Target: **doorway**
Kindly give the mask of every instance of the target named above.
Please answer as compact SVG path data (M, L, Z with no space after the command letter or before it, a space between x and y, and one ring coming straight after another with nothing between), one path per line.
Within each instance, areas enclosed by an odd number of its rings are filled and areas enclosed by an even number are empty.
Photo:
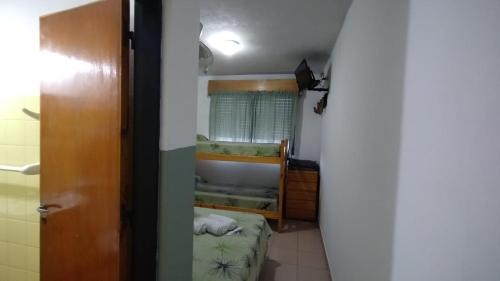
M121 1L57 0L49 2L27 1L1 4L0 15L1 31L11 39L1 46L0 84L0 280L141 280L145 276L155 277L157 189L158 149L159 127L159 96L161 32L161 1L132 1L132 7L139 7L137 28L141 34L129 34L127 1ZM130 78L137 81L127 89L128 73L126 50L136 45L135 57L130 57L142 71ZM109 20L102 26L119 28L114 46L109 35L98 37L105 30L96 26L96 22ZM106 85L104 92L109 93L112 85L117 85L112 95L102 99L95 85ZM99 15L92 21L87 20L79 24L74 24L88 9L92 10L89 17ZM89 22L94 23L92 36L83 40ZM124 52L107 61L100 56L119 52ZM149 242L138 244L132 243L131 235ZM109 73L114 80L105 84L102 78ZM142 112L131 115L133 103ZM129 198L138 194L132 210ZM135 92L147 93L138 98L128 93ZM130 162L136 155L138 165L133 167ZM93 239L89 230L101 231ZM106 63L93 64L96 56ZM43 32L39 54L39 30ZM137 192L132 186L141 186L143 192ZM37 68L39 62L46 68L41 71ZM77 90L68 83L83 86ZM91 134L87 128L97 129ZM122 5L118 10L111 5ZM82 53L74 52L80 46ZM97 79L97 83L90 83L91 79ZM71 46L68 40L78 44ZM107 141L108 147L101 146ZM38 25L42 16L42 26ZM40 165L42 176L40 185ZM131 229L132 223L138 227Z

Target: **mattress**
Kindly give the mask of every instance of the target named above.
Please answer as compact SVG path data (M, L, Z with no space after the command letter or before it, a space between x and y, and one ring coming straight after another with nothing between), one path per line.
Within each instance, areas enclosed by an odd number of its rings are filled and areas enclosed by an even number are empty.
M196 191L215 192L222 193L230 195L235 195L250 196L266 198L273 198L277 197L278 193L278 189L276 187L258 186L244 186L240 185L220 184L214 184L203 182L196 182Z
M217 185L200 182L197 182L195 192L195 202L201 204L210 204L228 206L247 208L273 211L277 210L278 189L275 187L247 186L227 185Z
M204 141L197 141L197 152L201 152L218 154L231 155L249 156L270 157L280 157L280 144L268 143L263 144L261 143L240 143L236 142Z
M222 281L226 280L243 281L257 281L266 255L268 244L272 231L264 217L260 215L247 213L201 208L195 208L195 216L205 216L209 214L216 214L230 217L236 220L238 224L242 229L241 233L234 235L217 237L209 234L199 235L193 235L194 248L193 251L193 281Z

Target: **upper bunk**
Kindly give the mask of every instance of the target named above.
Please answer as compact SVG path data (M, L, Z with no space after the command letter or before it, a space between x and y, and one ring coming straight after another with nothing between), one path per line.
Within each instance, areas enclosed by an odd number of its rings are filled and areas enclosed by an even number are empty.
M203 140L198 139L196 156L198 160L208 160L237 162L267 164L277 164L283 166L286 162L288 154L288 140L284 139L279 143L246 143L236 142L216 141L205 139ZM265 92L269 95L285 93L298 94L298 89L297 82L292 79L272 79L270 80L212 80L208 81L208 95L234 95L240 93L250 93L259 95Z
M230 142L210 141L197 141L197 147L196 158L199 160L207 160L224 161L249 163L272 164L283 164L287 157L288 151L288 140L283 140L278 144L241 143Z

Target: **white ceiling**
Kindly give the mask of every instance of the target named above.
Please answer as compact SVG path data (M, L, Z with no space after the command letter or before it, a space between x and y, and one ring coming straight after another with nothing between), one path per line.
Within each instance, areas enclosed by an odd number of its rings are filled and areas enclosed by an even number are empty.
M209 69L208 75L223 75L292 73L303 58L307 59L314 72L321 72L323 67L329 56L343 21L351 0L201 0L201 21L204 26L201 40L206 43L208 38L218 32L230 31L238 35L243 49L238 53L230 57L224 55L211 47L215 57L215 62Z

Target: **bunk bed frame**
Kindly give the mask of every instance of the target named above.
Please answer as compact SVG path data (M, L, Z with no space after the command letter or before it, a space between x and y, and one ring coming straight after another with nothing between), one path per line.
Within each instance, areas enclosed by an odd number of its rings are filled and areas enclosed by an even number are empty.
M278 197L277 210L274 211L240 207L203 203L195 203L196 206L201 207L216 209L235 211L248 212L260 214L269 219L277 220L277 230L281 232L283 225L283 208L286 176L288 149L288 140L281 140L279 151L279 156L274 157L270 156L254 156L232 155L221 154L205 152L197 152L196 154L197 160L212 160L217 161L240 162L248 163L271 164L280 165L280 173Z
M250 212L260 214L269 219L277 220L277 230L280 231L283 229L285 188L287 172L288 140L282 140L280 145L279 156L274 157L266 156L252 156L232 155L220 154L205 152L197 152L197 160L208 160L238 162L264 164L271 164L280 165L280 172L279 189L277 206L277 210L273 211L214 204L200 203L194 205L201 207L234 211ZM298 86L295 79L273 79L269 80L212 80L208 81L208 95L219 92L261 91L289 91L299 94Z

